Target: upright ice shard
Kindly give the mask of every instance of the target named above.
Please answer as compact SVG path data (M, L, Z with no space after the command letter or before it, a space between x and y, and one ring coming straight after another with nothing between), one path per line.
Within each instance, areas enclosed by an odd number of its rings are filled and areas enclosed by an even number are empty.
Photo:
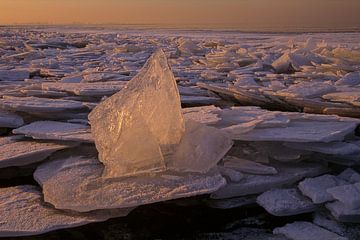
M100 104L90 113L89 118L95 140L96 146L99 152L99 158L105 165L105 170L104 175L108 177L116 177L150 171L162 170L166 168L164 158L174 152L177 145L180 141L185 131L184 120L181 111L181 106L179 94L174 76L169 66L165 55L163 51L159 50L151 56L142 69L121 91L106 100Z

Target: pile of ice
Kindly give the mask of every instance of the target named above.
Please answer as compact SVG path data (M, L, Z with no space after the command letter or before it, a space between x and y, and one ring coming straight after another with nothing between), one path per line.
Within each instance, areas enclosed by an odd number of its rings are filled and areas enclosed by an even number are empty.
M218 129L190 120L184 120L181 109L180 98L175 79L169 67L164 52L159 49L147 62L141 71L118 93L99 104L89 115L92 132L99 155L99 161L94 147L78 144L82 142L90 142L89 128L78 124L46 121L38 121L14 130L13 133L26 135L36 139L64 141L63 144L22 141L18 142L14 137L3 138L1 166L5 167L26 165L40 161L51 155L54 151L79 145L70 152L59 153L47 161L39 165L34 173L34 177L41 187L45 202L55 207L43 207L40 191L34 186L21 186L1 189L3 197L2 211L7 215L5 223L0 226L1 236L12 236L38 234L61 228L81 225L95 221L103 221L111 217L124 216L133 208L139 205L214 192L227 183L215 167L231 147L233 143L226 133ZM35 224L24 219L49 219ZM23 211L18 212L18 203L27 214L21 215ZM31 208L39 209L34 212L26 210ZM66 210L72 210L72 214L68 214ZM13 148L18 145L19 150ZM4 152L7 148L10 152Z
M0 44L0 96L0 133L0 179L13 178L31 174L39 186L11 184L1 188L0 207L5 216L0 225L0 236L34 235L58 229L73 227L126 215L137 206L174 199L202 195L200 202L214 208L232 208L259 205L274 216L289 216L314 213L313 223L299 221L274 230L274 234L282 234L291 239L299 239L300 233L319 239L343 239L355 228L348 224L360 222L359 187L360 140L358 136L359 119L339 116L357 116L358 68L357 48L339 48L310 40L302 45L276 43L273 38L239 44L235 41L210 39L195 40L186 38L127 36L112 34L75 35L52 33L45 34L45 41L35 42L39 34L13 30L8 33L1 32L2 40L10 44ZM168 61L163 50L152 53L160 45L170 57ZM302 113L298 110L320 114ZM286 111L270 111L263 108ZM279 235L270 237L283 239Z

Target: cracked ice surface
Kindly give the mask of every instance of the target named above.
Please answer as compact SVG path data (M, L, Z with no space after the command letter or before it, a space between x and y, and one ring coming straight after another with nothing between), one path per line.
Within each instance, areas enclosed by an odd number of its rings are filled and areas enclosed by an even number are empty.
M125 216L133 209L125 209L109 211L105 210L89 213L74 213L58 210L44 204L41 192L36 186L26 185L6 188L0 188L1 197L0 200L0 209L2 214L2 218L0 226L0 236L4 237L17 236L37 235L60 229L79 226L95 222L104 221L110 218Z
M0 128L1 140L0 180L2 195L0 205L5 207L9 222L0 225L0 236L32 234L88 223L81 211L140 205L212 192L211 199L206 195L157 204L161 212L180 202L190 205L194 202L216 208L235 208L224 220L206 209L207 218L203 221L189 221L193 230L198 224L218 227L231 226L219 235L212 235L213 228L205 236L264 239L296 239L303 234L303 239L326 239L339 231L314 221L315 225L301 223L278 230L285 235L273 235L269 232L280 225L271 215L291 215L314 211L314 203L320 210L329 209L328 216L335 224L356 233L348 239L359 239L359 230L346 222L359 222L359 179L358 166L360 162L359 124L360 112L360 56L359 33L247 34L237 32L110 29L100 27L95 29L69 28L5 28L0 28ZM35 170L35 177L42 187L43 194L37 189L36 196L42 199L29 204L26 200L33 190L18 186L24 194L8 185L19 185L17 176L25 174ZM104 145L114 161L99 162L87 116L93 108L98 114L95 125L91 120L94 136L103 135ZM252 215L248 205L254 206L256 198L268 213L251 216L257 223L262 215L271 216L258 228L251 230L241 227L248 220L242 219L242 212ZM131 129L116 128L109 120L119 123L121 109L135 119ZM74 210L69 214L83 217L75 224L71 218L47 218L49 212L66 212L54 207ZM135 220L140 222L155 207L151 205L139 208ZM38 203L48 210L38 214L27 209L38 209ZM114 146L122 141L121 152L112 151ZM190 220L196 215L197 207L187 207L192 213ZM104 111L96 111L111 102L116 103ZM155 91L131 92L136 87ZM170 211L172 219L181 219L183 214L177 215ZM19 213L17 203L24 207L25 214ZM118 100L119 94L128 92L130 97L122 97ZM151 56L159 47L165 51ZM145 231L138 231L148 233L148 224L143 224ZM1 232L2 226L9 227L6 233ZM6 207L13 202L15 207ZM327 232L314 225L326 228ZM9 181L2 179L11 176Z

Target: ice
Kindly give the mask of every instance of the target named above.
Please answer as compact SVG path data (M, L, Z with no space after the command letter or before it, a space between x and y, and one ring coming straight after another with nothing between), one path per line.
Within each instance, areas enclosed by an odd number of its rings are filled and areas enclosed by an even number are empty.
M248 160L242 159L236 157L230 156L228 156L224 158L224 166L244 173L254 174L265 175L273 175L278 173L276 169L274 167L268 166Z
M221 119L216 112L217 111L221 109L211 105L209 106L198 107L186 108L182 109L182 111L183 115L186 120L192 120L201 123L205 124L210 125L214 124L220 121Z
M3 168L13 166L22 166L41 161L49 156L56 151L68 148L72 146L72 145L63 144L55 143L37 142L33 141L14 141L16 140L6 143L0 146L0 168Z
M360 91L353 91L349 92L343 91L344 92L340 92L330 93L322 96L322 98L335 102L349 103L350 104L355 106L359 106L360 96Z
M7 97L0 100L0 106L7 110L25 112L33 114L46 113L57 113L66 111L87 109L81 102L68 100L56 99L41 98L33 97Z
M195 106L210 105L214 105L219 103L220 101L221 103L221 99L216 97L197 96L181 96L181 101L182 105L189 106Z
M296 188L292 188L290 189L276 189L270 190L264 193L257 197L257 202L260 206L264 207L266 211L273 215L278 216L290 216L305 213L311 212L315 211L317 207L308 199L301 194Z
M288 224L283 227L277 228L274 229L273 233L276 234L282 234L292 240L318 240L322 239L331 240L347 240L347 238L339 236L338 234L329 231L325 229L315 225L309 222L293 222L295 223Z
M52 82L42 83L41 88L48 91L60 91L80 96L90 96L95 97L110 96L114 94L123 88L126 82L112 81L111 82L91 83L64 83Z
M194 54L198 54L203 52L202 51L191 39L187 39L183 38L178 40L179 44L178 48L181 54L181 55L190 56Z
M332 85L328 83L320 82L302 82L300 83L291 85L290 87L277 92L277 95L286 97L309 98L321 97L325 94L330 93L336 91L336 88Z
M18 141L16 140L21 140L25 137L24 136L18 135L11 135L13 136L0 137L0 146L11 143Z
M30 136L35 139L52 140L70 141L85 142L92 142L94 141L91 134L89 127L81 124L67 123L63 122L51 121L37 121L13 130L13 134L22 134L28 136Z
M272 67L276 70L277 73L290 73L301 69L299 68L303 65L310 65L310 61L305 58L305 57L295 53L284 53L282 56L272 63Z
M42 186L44 195L44 200L52 204L57 208L72 210L80 212L86 212L98 209L108 209L133 207L146 204L173 199L205 194L215 191L225 184L225 179L219 174L215 172L210 172L206 174L178 173L167 172L138 175L133 177L115 178L105 178L101 176L104 169L103 165L99 163L97 159L76 157L72 157L65 159L61 159L50 162L46 162L38 167L34 173L34 177L38 183Z
M67 93L63 92L51 91L43 90L39 90L33 89L35 90L22 89L24 90L20 90L21 93L28 97L39 97L52 98L67 97L68 95Z
M231 182L240 182L244 177L242 173L231 168L224 167L220 166L218 166L218 169L222 176L229 180Z
M327 189L348 184L349 183L345 181L338 177L332 175L326 174L328 175L323 175L318 177L312 178L308 178L299 183L298 187L304 195L310 198L314 203L318 204L334 200L334 198L326 191Z
M16 128L22 126L24 123L23 118L20 116L14 113L9 112L0 110L0 127L11 128Z
M355 209L360 208L360 182L357 183L339 186L327 189L327 192L334 198L345 204L345 206L351 209Z
M168 238L168 229L176 229L170 234L178 234L178 228L172 226L186 220L187 238L202 236L239 239L288 239L282 235L272 235L269 230L293 220L311 220L311 214L278 218L263 212L255 202L257 194L272 200L262 203L276 214L296 214L313 205L295 190L277 188L294 188L305 178L328 174L317 178L304 180L301 184L307 183L306 188L320 211L329 209L337 219L331 219L347 229L356 225L339 221L359 222L358 208L351 208L359 195L352 186L349 192L338 188L338 195L351 203L333 202L334 198L326 190L339 183L360 184L359 170L360 158L359 126L360 122L359 33L306 33L296 34L240 33L220 30L212 31L196 31L165 29L122 28L104 26L88 27L70 26L62 27L24 26L20 28L4 26L0 31L0 146L2 150L0 165L0 185L5 187L21 184L32 184L32 172L40 165L34 176L44 188L44 194L39 192L43 206L65 208L61 213L74 214L74 210L112 209L123 206L135 206L184 197L188 205L178 208L179 200L142 207L122 221L105 223L99 234L118 236L119 227L123 236L133 238L154 238L151 234L165 218L165 230L158 234L158 238ZM101 135L104 142L101 154L106 150L114 162L99 161L94 139ZM95 118L99 126L92 137L88 120L88 113L99 105L102 109ZM134 219L138 222L153 218L154 213L158 221L152 225L145 224L133 237L133 228L126 225ZM121 112L134 119L131 126L120 117ZM205 205L216 208L233 208L229 211L207 210ZM205 212L205 222L195 220ZM151 56L157 49L163 49L163 53ZM327 226L327 230L339 233L338 229ZM355 240L360 236L343 235ZM244 217L255 218L255 224ZM128 95L116 99L125 91ZM227 154L231 144L230 138L235 142ZM103 106L111 102L111 109ZM82 233L84 228L74 230Z
M230 138L220 130L216 128L207 126L191 120L187 120L185 126L185 133L174 153L168 161L167 168L180 172L197 172L206 173L218 163L229 150L233 144Z
M356 144L349 142L339 142L321 143L317 143L311 142L309 143L285 143L284 145L290 148L301 150L311 151L316 152L327 154L340 155L348 155L360 153L360 146Z
M107 221L110 218L125 216L132 210L130 209L117 209L109 211L105 210L89 213L82 213L68 212L55 209L43 202L41 191L36 186L26 185L6 188L0 188L0 192L1 196L0 201L0 211L2 214L0 228L0 237L14 237L34 235L38 235L55 230L76 227L95 222Z
M30 75L29 71L25 70L0 70L0 80L3 81L22 81L30 77Z
M89 115L92 131L99 154L99 158L106 166L104 174L110 177L114 177L133 174L153 170L165 170L165 162L164 157L174 152L174 148L180 141L185 130L184 122L181 111L180 98L176 85L175 79L168 65L164 52L160 50L155 53L147 62L139 74L129 82L123 90L107 99L95 108Z
M318 212L314 214L314 216L313 223L328 230L338 234L341 236L346 237L351 240L355 240L359 238L360 236L360 226L357 224L348 224L339 222L326 212Z
M353 73L348 73L343 77L337 81L336 80L336 85L341 85L339 86L345 85L352 86L359 85L360 83L360 72L351 72Z
M350 183L353 183L360 182L360 174L354 170L350 168L348 168L343 171L343 172L338 175L338 177Z
M355 209L347 207L346 205L338 201L337 201L330 203L326 204L326 208L328 208L333 216L338 220L342 222L347 222L360 223L360 208Z
M324 165L315 163L300 163L296 164L279 164L275 165L276 169L278 170L278 174L274 175L256 175L244 174L244 178L240 182L236 183L229 183L217 191L211 194L211 198L218 199L235 197L248 195L253 194L261 193L271 189L290 185L300 180L305 177L317 176L325 172L327 169Z
M345 136L353 132L358 124L346 122L333 122L299 121L294 121L285 128L270 128L254 129L236 137L237 140L248 141L274 141L297 142L327 142L343 140Z

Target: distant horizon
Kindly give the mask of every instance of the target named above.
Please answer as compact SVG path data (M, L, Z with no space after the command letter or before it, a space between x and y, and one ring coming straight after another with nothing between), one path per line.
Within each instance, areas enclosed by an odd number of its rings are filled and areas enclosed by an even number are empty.
M66 0L59 1L50 0L0 0L0 25L10 26L29 25L78 25L89 26L93 25L114 26L152 26L156 27L197 28L205 27L211 29L231 29L247 31L291 31L292 28L297 29L335 30L335 31L360 29L360 0L354 0L240 0L184 0L180 1L170 0Z
M225 31L232 32L255 33L353 33L360 32L360 27L350 27L336 28L314 27L299 27L291 26L279 28L263 27L242 28L238 26L212 25L198 25L194 24L184 25L175 25L153 24L143 24L137 23L129 24L107 23L100 23L96 24L92 23L72 23L66 24L58 23L60 24L40 23L25 23L20 24L0 24L0 28L26 28L30 27L37 28L49 28L53 27L74 28L85 28L83 29L103 28L108 29L117 28L120 30L168 30L191 31Z

